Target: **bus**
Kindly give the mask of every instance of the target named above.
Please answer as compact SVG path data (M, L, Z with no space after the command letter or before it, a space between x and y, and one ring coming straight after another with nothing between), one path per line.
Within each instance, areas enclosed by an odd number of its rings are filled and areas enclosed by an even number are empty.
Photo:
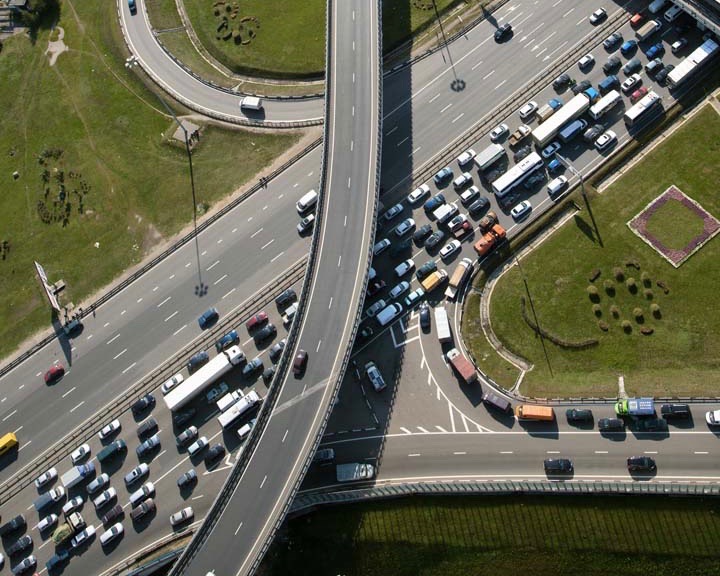
M606 113L622 101L620 93L616 90L611 90L589 109L589 114L594 120L598 120Z
M656 105L661 105L661 97L653 91L650 91L639 101L624 113L624 121L627 127L630 128L647 118L646 112L655 109Z
M667 79L668 86L672 89L681 83L690 76L701 66L710 59L718 52L720 48L714 40L708 39L699 47L684 59L668 74Z
M543 161L539 154L533 152L492 183L492 189L498 199L501 199L533 173L538 170L543 168Z
M14 448L18 445L18 441L16 435L13 433L7 433L0 438L0 456L5 454Z

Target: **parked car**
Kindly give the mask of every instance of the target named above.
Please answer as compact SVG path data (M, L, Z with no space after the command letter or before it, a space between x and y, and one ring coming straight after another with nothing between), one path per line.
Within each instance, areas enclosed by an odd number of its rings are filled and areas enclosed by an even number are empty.
M621 59L617 56L613 55L608 58L602 67L603 72L607 75L611 74L618 70L622 64Z
M423 297L425 293L423 288L417 288L406 296L404 300L405 305L409 310L413 306Z
M559 76L553 81L553 88L557 91L563 90L569 86L571 82L571 79L569 75L564 73Z
M178 447L182 447L186 445L190 442L194 440L198 435L198 429L194 426L190 426L182 432L176 437L176 444Z
M617 141L617 137L614 131L608 130L599 137L595 142L595 146L598 151L601 151L606 149L612 145Z
M396 299L410 289L410 283L406 281L401 281L389 291L389 298L392 300Z
M242 376L247 378L251 376L263 367L263 363L262 358L258 356L245 364L242 369Z
M631 102L633 104L637 102L648 93L648 88L646 87L641 87L633 92L630 98Z
M434 260L430 260L421 266L416 272L416 278L421 281L428 276L437 270L437 265Z
M190 374L192 374L209 361L209 354L205 351L200 351L191 357L187 364L187 368Z
M167 394L178 385L183 382L184 378L182 374L178 373L173 376L161 385L161 391L163 395Z
M445 203L445 196L441 193L439 193L434 196L425 202L424 209L427 214L432 212Z
M578 62L578 66L581 70L585 70L589 68L594 64L595 60L592 54L588 53L581 58Z
M140 444L136 449L136 453L139 458L143 457L147 454L160 447L160 439L158 434L155 434Z
M6 553L11 557L23 551L32 545L33 541L31 535L25 534L15 541L13 544L6 548Z
M84 443L74 450L71 454L71 460L73 464L77 464L81 462L86 459L90 455L91 451L90 447L88 443Z
M173 421L174 425L178 426L182 426L188 422L194 417L197 412L195 408L189 408L183 411L173 413Z
M633 53L637 50L638 45L637 40L631 39L624 42L621 46L620 51L623 56L627 56Z
M623 420L618 418L603 418L598 421L598 428L601 432L616 431L624 431L625 427L625 424Z
M629 94L642 82L642 78L640 74L636 73L631 75L622 83L621 87L621 91L625 94Z
M675 66L672 64L666 64L655 76L655 80L661 85L666 85L668 75L674 70Z
M101 520L103 525L107 525L112 523L123 515L124 511L121 505L117 504L102 516Z
M460 198L461 203L463 206L467 206L477 199L480 195L480 191L478 187L473 185L471 186L461 193Z
M286 339L283 339L278 342L272 345L269 350L269 357L272 362L277 362L281 356L284 349L287 341Z
M39 489L55 480L58 476L57 468L53 467L48 470L36 478L35 483L36 488Z
M74 550L84 545L92 539L95 535L96 531L95 527L91 524L81 531L74 536L71 540L71 545Z
M67 516L76 510L82 507L84 501L82 496L79 495L69 499L63 506L62 509L63 515Z
M575 84L572 88L572 92L576 95L581 93L587 90L592 87L592 83L587 79Z
M368 297L372 298L380 292L386 285L386 281L377 279L369 282L366 292Z
M594 124L583 133L583 138L586 142L591 143L598 139L602 135L606 128L601 124Z
M117 523L112 526L100 536L100 541L102 546L106 546L111 542L122 536L124 529L121 523Z
M513 153L513 162L518 163L523 159L529 155L533 150L532 146L528 144L521 146Z
M490 206L490 202L488 198L484 197L480 197L480 198L471 204L468 208L468 212L472 215L476 216L488 210Z
M468 172L462 172L453 182L453 186L456 191L460 190L473 183L472 175Z
M476 155L476 151L470 148L461 153L457 158L457 162L461 169L462 169L474 159Z
M686 46L688 42L686 38L680 38L671 44L671 51L674 55L678 53Z
M159 428L157 421L153 417L149 417L138 427L137 431L137 435L140 440L144 440L148 436L157 431Z
M385 212L382 216L382 218L385 222L389 222L398 216L402 212L403 208L402 204L399 203L394 205L387 210Z
M461 247L461 243L457 239L453 239L440 250L439 255L441 259L446 260L450 259L455 253L459 251Z
M538 105L536 101L530 101L523 105L518 112L521 119L525 120L529 118L537 111Z
M297 299L297 296L295 290L291 288L288 288L275 298L275 302L278 308L282 309L289 305L292 302Z
M194 517L194 513L192 507L186 507L170 516L170 523L173 528L181 524L185 523L189 521Z
M433 250L439 246L444 240L446 236L442 230L437 230L439 231L434 232L430 237L425 240L424 245L425 249L429 251Z
M204 459L206 466L210 467L216 463L219 459L223 457L225 453L225 447L221 444L216 444L208 450Z
M534 189L534 188L545 180L545 176L544 171L538 170L526 179L522 184L524 189L529 191Z
M268 321L268 314L264 311L260 311L247 320L245 325L248 332L251 332L259 327Z
M156 508L155 502L151 497L141 503L137 506L131 510L130 515L132 521L136 522L142 519L142 518L155 512Z
M425 196L429 195L431 191L430 187L426 184L422 184L417 188L410 193L407 198L409 204L414 205L418 204Z
M30 555L22 560L18 563L12 568L12 573L17 576L18 575L23 574L34 568L37 564L37 560L34 555Z
M193 468L184 473L178 478L177 483L178 488L183 489L191 485L197 481L197 473Z
M41 533L44 532L53 526L58 522L58 514L51 513L40 520L37 526L37 530Z
M492 142L497 142L505 137L509 132L509 128L507 124L502 123L492 129L489 135Z
M94 505L96 510L98 510L109 504L113 500L117 497L117 493L114 487L110 487L93 500Z
M660 57L664 54L665 50L664 46L662 42L658 42L650 46L645 52L646 57L650 60Z
M623 68L623 72L628 76L638 72L642 69L642 64L639 58L633 58L625 64Z
M373 317L384 308L385 308L387 304L384 299L380 299L367 308L366 312L367 316L371 318Z
M92 495L104 488L109 484L110 479L108 473L103 473L99 475L88 484L86 488L88 495Z
M142 478L149 474L149 467L147 463L141 463L134 468L124 476L124 481L126 486L130 486Z
M374 245L373 250L373 255L378 256L388 249L392 242L386 238L379 241Z
M512 208L511 213L512 218L516 221L520 221L527 217L530 213L532 209L532 206L529 200L524 200Z
M261 343L267 340L276 336L277 332L277 328L273 324L269 323L255 333L254 337L255 343Z
M432 226L429 224L425 224L416 230L413 236L413 241L418 245L423 243L432 233Z
M556 141L552 142L541 151L542 158L547 159L553 157L557 151L561 148L561 144Z
M219 353L231 347L231 346L239 344L240 340L237 330L234 329L229 332L220 338L215 344L217 352ZM179 374L175 377L180 376L182 379L182 375Z
M395 267L394 271L396 276L400 278L406 274L410 271L415 267L415 262L411 259L407 259L399 264L399 265Z
M452 179L453 174L452 169L446 166L440 170L435 174L433 178L435 185L439 187L444 185Z
M400 223L394 230L395 235L399 238L403 236L408 233L411 229L415 227L415 221L411 218L407 218Z
M614 49L617 45L623 41L623 35L619 32L615 32L610 35L603 41L603 45L606 50L610 51Z
M121 426L120 422L117 418L102 428L98 435L100 440L103 441L107 439L121 430Z
M206 400L209 405L217 401L217 399L224 395L224 394L228 392L229 388L225 382L221 382L220 384L210 389L206 394Z

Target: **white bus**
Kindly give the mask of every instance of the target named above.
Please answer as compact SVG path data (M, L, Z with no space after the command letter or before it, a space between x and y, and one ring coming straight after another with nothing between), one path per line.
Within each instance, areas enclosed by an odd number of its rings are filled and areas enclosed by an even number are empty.
M217 419L223 429L227 428L237 421L240 417L259 403L261 399L256 391L252 390L244 396L224 412L219 415Z
M543 161L539 154L533 152L492 183L492 189L498 199L502 198L510 192L514 188L521 183L535 171L543 168Z
M695 72L697 68L707 61L719 51L719 46L714 40L708 39L700 46L679 63L667 76L668 87L673 88L681 83Z
M661 98L657 93L650 91L639 101L624 113L624 122L629 129L647 117L646 113L651 110L655 109L656 105L661 104Z
M474 159L477 166L478 170L482 171L492 166L493 164L506 155L505 149L501 144L494 143L489 146L479 153Z
M616 90L611 90L589 109L589 114L594 120L598 120L606 113L622 101L620 93Z

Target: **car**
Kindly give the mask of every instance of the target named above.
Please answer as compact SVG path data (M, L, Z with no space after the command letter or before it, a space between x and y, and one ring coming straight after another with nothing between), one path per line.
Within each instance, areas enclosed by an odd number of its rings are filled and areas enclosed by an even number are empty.
M105 487L109 483L110 479L108 473L103 473L99 475L88 484L86 488L88 495L92 495Z
M456 160L461 169L466 165L470 163L475 158L476 154L475 150L469 148L459 155Z
M190 426L179 434L176 438L176 445L179 447L185 446L187 444L198 436L198 429L194 426Z
M573 85L571 91L576 95L586 91L587 90L592 87L592 83L586 79Z
M18 531L26 526L26 521L23 515L19 514L1 526L0 527L0 536L5 537L14 532Z
M442 230L437 230L439 231L434 232L430 237L425 240L424 246L426 250L433 250L439 246L445 239L446 235Z
M598 151L601 151L609 147L617 141L617 137L614 131L608 130L601 135L595 142L595 146Z
M379 312L386 307L386 303L384 299L380 299L374 303L368 308L366 312L368 317L372 318Z
M358 332L357 336L361 342L367 340L373 336L374 334L373 328L369 326L365 326Z
M468 212L472 215L477 215L482 213L489 209L490 203L489 199L485 197L481 197L476 201L471 204L468 208Z
M194 517L194 513L192 507L186 507L170 516L170 523L173 528L181 524L185 523L189 521Z
M650 472L654 472L657 468L654 459L648 456L635 456L627 458L627 467L630 472L645 471Z
M420 287L416 289L411 292L405 297L404 302L405 306L409 309L413 306L423 297L425 293L424 289Z
M12 574L17 575L23 574L28 571L34 568L37 564L37 560L34 555L30 555L18 563L12 568Z
M82 496L79 495L69 499L63 506L62 509L63 515L67 516L74 511L82 507L84 501Z
M632 28L636 29L640 27L644 22L645 21L645 17L641 13L637 12L630 17L630 24Z
M367 296L372 298L376 295L386 286L386 282L383 280L374 280L369 282L367 290L366 289Z
M623 35L619 32L614 32L606 38L603 42L603 46L606 50L610 51L614 49L617 45L623 41Z
M373 361L366 362L365 369L366 375L376 393L377 392L380 392L386 388L386 384L377 366Z
M429 330L431 325L431 319L430 308L427 303L423 303L420 308L419 311L420 325L423 330Z
M604 20L607 16L607 11L603 8L599 8L592 13L589 18L589 22L594 25L598 24Z
M239 344L240 339L237 330L234 329L229 332L216 341L215 346L218 353L219 353L231 347L231 346ZM180 376L181 380L179 381L182 382L182 374L178 374L174 377Z
M452 179L453 173L450 167L446 166L438 171L433 177L435 185L439 187L444 185Z
M91 451L89 444L85 443L74 450L71 454L71 462L74 464L78 464L84 460L90 455Z
M578 66L581 70L585 70L589 68L594 64L595 60L592 54L588 53L581 58L578 62Z
M562 458L555 459L553 458L549 458L544 460L544 469L547 474L568 474L573 472L573 465L571 460Z
M161 386L161 391L163 395L167 394L178 385L183 382L184 378L182 374L178 373L173 376L169 379L164 382Z
M406 281L402 281L392 288L389 293L389 299L396 299L407 291L410 287L410 283Z
M448 222L448 227L453 234L455 234L456 238L459 238L458 233L462 235L472 230L472 226L465 214L461 213L451 219L449 223Z
M294 375L298 376L303 374L306 368L308 360L308 354L305 350L299 349L295 355L293 362L292 369Z
M711 427L720 426L720 410L710 411L706 412L706 417L705 415L706 423Z
M661 407L661 417L668 419L687 419L691 418L691 413L689 405L685 404L663 404Z
M627 56L635 52L638 46L638 41L631 39L624 42L620 47L620 51L623 56Z
M496 42L501 42L512 34L512 25L508 22L496 28L494 34L494 38Z
M648 93L648 88L646 87L640 87L640 88L636 90L631 94L630 99L633 104L637 102L642 98Z
M637 73L631 75L623 82L621 86L621 90L624 94L628 94L632 92L635 87L639 85L642 81L641 75Z
M519 109L518 113L520 118L523 120L530 118L538 109L538 105L536 101L529 101Z
M529 200L524 200L512 208L511 213L512 218L516 221L520 221L529 215L532 209L532 206Z
M568 179L564 175L560 175L549 182L547 186L548 194L551 199L554 200L561 195L562 192L567 188L568 184Z
M538 170L526 179L522 184L524 189L529 191L535 188L539 184L544 181L545 177L544 171Z
M203 313L198 319L198 323L201 329L204 330L210 327L216 323L219 318L219 314L218 310L214 306Z
M191 469L181 475L177 480L177 484L178 488L183 489L187 487L196 482L197 478L197 472L193 469Z
M158 434L155 434L140 444L136 449L136 453L139 458L144 456L159 447L160 447L160 439Z
M313 227L315 219L315 214L310 214L302 218L297 225L297 230L300 235L304 234L309 231Z
M58 570L69 562L70 558L70 551L66 549L56 549L55 553L45 564L47 572L51 574ZM2 568L2 562L0 562L0 568Z
M663 69L664 65L660 58L656 58L648 62L645 66L645 71L649 76L653 76L660 72Z
M637 58L633 58L625 64L623 68L623 72L628 76L638 72L642 69L642 65L641 61Z
M402 212L403 208L402 204L398 203L387 210L382 216L382 217L385 222L389 222L398 216Z
M124 481L126 486L130 486L145 476L149 474L149 467L147 463L141 463L134 468L124 476Z
M37 526L37 530L42 533L44 532L53 526L58 522L58 514L51 513L40 520Z
M130 515L132 521L137 522L145 516L154 513L156 509L155 503L153 499L149 498L141 503L136 507L131 510Z
M439 193L434 196L425 202L424 209L426 213L431 213L443 204L445 203L445 198L443 193Z
M610 56L603 65L602 69L605 74L610 74L614 72L619 69L622 64L621 59L617 56Z
M553 84L553 88L557 91L563 90L569 86L572 80L568 74L564 73L554 79Z
M400 223L394 230L395 235L399 238L403 237L406 234L413 228L415 227L415 221L411 218L407 218Z
M272 345L269 350L269 357L272 362L277 362L280 358L285 347L287 340L283 339L278 342Z
M686 46L688 42L686 38L681 37L676 41L671 44L671 51L673 54L677 54L679 52Z
M247 320L245 326L249 333L258 328L266 322L268 321L268 314L264 311L260 311Z
M229 388L225 382L221 382L218 386L214 387L206 393L206 400L208 404L214 403L217 399L223 395L228 392Z
M453 186L456 191L464 188L469 185L473 183L472 175L468 172L462 172L453 182Z
M399 265L395 267L395 273L398 278L402 277L410 271L415 267L415 262L411 259L407 259L399 264Z
M280 309L284 308L297 299L297 295L294 289L288 288L278 295L275 299L276 306Z
M478 223L478 226L481 232L485 232L489 230L493 225L498 223L498 216L494 211L490 210L486 214Z
M144 440L146 436L150 435L158 430L158 423L153 417L149 417L143 422L137 430L137 435L140 440Z
M212 466L216 461L224 456L225 452L225 447L221 444L217 444L209 449L204 460L207 467Z
M6 553L11 557L21 552L31 546L33 542L30 535L25 534L15 541L13 544L6 548Z
M71 540L72 549L76 549L87 543L87 542L95 536L96 530L93 525L88 525L85 529L75 535Z
M566 418L569 423L587 423L593 421L593 415L591 410L587 409L579 409L571 408L566 410Z
M93 501L94 506L96 510L98 510L104 507L117 497L117 493L115 487L110 487L104 491L97 497Z
M53 467L48 470L36 478L34 482L36 488L39 489L53 481L58 477L58 473L57 468Z
M453 239L440 250L439 255L441 259L446 260L452 257L455 253L459 251L461 247L460 241L456 239Z
M470 204L476 200L480 195L480 191L477 186L473 185L468 188L460 194L460 200L462 205L466 206Z
M123 508L120 504L116 504L106 513L102 516L101 520L102 524L107 525L113 522L119 518L124 514Z
M591 143L598 139L601 134L605 131L605 127L601 124L594 124L586 130L583 134L583 138L586 142Z
M659 84L664 85L666 84L667 78L670 73L676 67L672 64L665 65L655 76L655 79Z
M635 422L635 430L638 432L666 432L668 429L668 424L666 420L661 418L643 418L645 419L640 419Z
M499 141L509 134L509 127L506 123L501 123L490 131L489 135L492 142L497 142Z
M388 249L391 245L391 241L386 238L379 241L374 245L373 250L373 255L378 256Z
M65 369L63 365L58 363L51 367L44 375L44 380L46 384L53 384L59 381L63 377L65 373Z
M155 397L151 394L146 394L132 404L131 409L132 413L137 416L141 414L147 410L152 408L155 404Z
M416 272L416 278L421 281L428 276L437 270L437 265L434 260L430 260L421 266Z
M625 427L625 424L623 420L618 418L603 418L598 421L598 427L599 431L603 432L616 431L624 431Z
M408 203L412 205L416 205L426 196L431 192L430 186L426 184L422 184L417 188L412 191L407 197Z
M554 156L557 151L561 148L561 144L557 141L552 142L541 151L541 155L543 159L548 159Z
M155 485L149 481L144 483L141 487L133 492L130 496L129 500L131 506L137 506L141 502L155 495Z
M558 158L554 158L547 164L547 170L549 175L554 175L564 170L565 166L560 162Z
M136 14L137 10L136 0L128 0L128 6L129 10L132 15Z
M664 45L661 41L652 45L646 50L645 49L645 54L648 60L652 60L663 55L665 51Z
M99 439L103 442L121 430L120 420L116 419L111 422L102 428L98 435Z
M529 143L518 148L513 154L513 162L518 163L523 159L529 155L533 150L532 146Z
M429 224L425 224L416 230L413 236L413 241L418 245L424 242L431 233L432 235L432 226Z
M206 351L202 351L197 353L191 357L187 364L187 368L190 374L196 371L208 362L209 362L209 356Z
M124 533L124 529L121 523L116 523L103 533L100 537L100 541L102 546L106 546L111 542L120 537Z
M277 328L272 323L268 323L254 334L254 340L256 344L261 343L269 339L274 338L277 334Z
M182 426L188 422L194 417L197 412L195 408L189 408L183 411L173 413L173 421L174 425L178 426Z
M243 377L247 378L253 375L257 371L262 369L263 365L263 360L259 356L246 363L243 367L241 372Z

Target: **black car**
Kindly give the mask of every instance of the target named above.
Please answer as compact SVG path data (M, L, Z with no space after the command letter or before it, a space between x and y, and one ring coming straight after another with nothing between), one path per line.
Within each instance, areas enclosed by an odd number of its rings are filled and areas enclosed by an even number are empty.
M286 344L286 339L283 339L273 345L269 350L269 357L272 362L277 362L280 358Z
M269 323L254 334L254 339L257 344L273 337L277 334L277 328L273 324Z
M209 362L209 354L205 351L201 351L192 356L188 362L187 367L190 374L196 371L208 362Z
M419 312L420 320L420 325L423 330L429 330L431 325L431 318L429 306L425 302L421 307Z
M154 433L158 430L158 423L152 416L146 420L138 427L137 432L138 437L142 440L147 436Z
M443 231L439 230L435 232L429 237L425 240L424 244L425 250L432 250L438 247L446 238L446 235Z
M663 404L661 407L661 414L663 418L670 419L687 419L691 417L690 407L686 404Z
M605 130L605 127L601 124L595 124L586 130L583 135L583 138L586 142L591 143L595 141Z
M513 159L516 164L526 157L532 152L532 148L530 144L519 147L513 154Z
M152 408L155 404L155 397L151 394L147 394L142 397L132 404L131 409L133 415L137 415L141 414L147 410Z
M468 210L471 215L478 215L486 211L490 206L490 200L486 197L481 197L476 201L469 206Z
M1 526L0 527L0 536L3 537L22 528L26 527L26 522L23 515L21 514L13 518L9 521Z
M385 281L376 279L369 282L366 291L367 296L371 298L381 291L386 285Z
M124 514L122 506L119 504L117 504L107 512L107 513L103 515L101 520L104 525L113 524L119 518Z
M538 170L529 177L523 182L523 188L528 191L531 190L546 179L545 171Z
M628 76L630 76L635 73L639 72L642 68L642 64L640 60L636 57L628 61L623 68L623 72Z
M663 432L668 430L668 424L666 420L661 418L650 418L648 419L641 419L636 421L635 427L636 431L641 432Z
M620 68L621 64L621 59L617 56L611 56L603 65L602 69L605 74L610 74Z
M662 85L666 85L667 77L671 71L675 68L673 64L668 64L661 69L655 76L655 80Z
M589 423L593 421L593 415L591 409L578 409L572 408L566 410L566 418L569 423Z
M197 474L194 469L190 469L190 470L186 472L179 477L177 481L177 486L181 489L185 488L193 484L197 479Z
M619 44L623 41L623 35L619 32L614 32L603 41L603 47L607 50L611 51Z
M592 87L591 81L587 80L582 80L581 82L577 83L572 87L572 91L575 95L579 94Z
M284 308L297 299L297 296L295 292L292 288L288 288L275 298L275 302L278 308Z
M412 250L412 238L407 238L403 240L393 244L390 249L390 257L397 257L402 255Z
M209 466L213 464L218 460L223 457L225 453L225 447L221 444L216 444L209 449L204 459L206 465Z
M373 329L369 326L365 326L358 332L357 339L359 341L364 341L368 339L374 335L374 333Z
M68 563L70 559L70 554L68 550L64 549L58 549L56 553L47 561L45 566L49 573L53 573L55 570Z
M623 431L625 427L625 424L623 420L618 418L603 418L598 421L598 428L601 432L616 431Z
M567 459L554 459L550 458L544 460L544 469L547 474L573 473L573 465L571 460Z
M196 412L196 408L190 408L186 410L181 412L177 412L173 414L173 424L179 427L182 426L191 420L195 416Z
M496 42L501 42L512 34L512 25L509 23L505 23L505 24L497 28L494 34L494 38Z
M437 270L437 265L434 260L430 260L421 266L416 272L417 281L421 281L428 276Z
M12 556L21 552L27 548L32 545L32 539L30 535L26 534L22 536L6 549L8 556Z
M630 472L643 471L647 471L652 472L656 470L656 464L653 458L646 456L636 456L627 458L627 467Z
M262 376L263 382L268 383L271 381L274 376L276 371L276 367L275 366L271 366L269 367L263 371Z
M571 79L569 75L564 73L559 76L553 81L553 87L556 91L560 91L570 85Z
M413 235L413 241L418 245L422 244L432 233L432 226L429 224L425 224L416 230Z

